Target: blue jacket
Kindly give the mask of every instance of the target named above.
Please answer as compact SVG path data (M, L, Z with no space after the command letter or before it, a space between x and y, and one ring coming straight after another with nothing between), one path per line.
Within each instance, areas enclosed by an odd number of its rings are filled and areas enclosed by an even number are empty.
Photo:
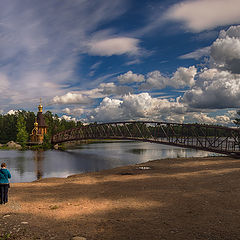
M1 168L0 171L0 184L8 184L9 183L8 179L11 178L11 175L8 169L5 169Z

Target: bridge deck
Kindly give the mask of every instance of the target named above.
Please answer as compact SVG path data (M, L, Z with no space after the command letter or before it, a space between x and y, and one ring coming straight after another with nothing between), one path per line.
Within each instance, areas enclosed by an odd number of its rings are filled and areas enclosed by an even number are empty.
M240 155L240 130L238 129L217 126L193 124L180 124L174 123L152 122L120 122L116 123L92 124L68 130L55 134L52 138L52 142L53 144L71 141L89 139L114 139L131 140L144 141L177 146L181 147L198 149L220 153Z

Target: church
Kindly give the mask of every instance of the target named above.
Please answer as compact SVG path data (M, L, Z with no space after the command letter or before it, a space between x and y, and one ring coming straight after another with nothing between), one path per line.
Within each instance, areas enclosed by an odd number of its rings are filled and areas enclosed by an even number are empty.
M46 125L42 111L43 107L41 103L41 101L38 107L38 110L37 117L34 124L34 127L30 136L31 142L34 143L42 144L43 142L44 136L47 132L47 125Z

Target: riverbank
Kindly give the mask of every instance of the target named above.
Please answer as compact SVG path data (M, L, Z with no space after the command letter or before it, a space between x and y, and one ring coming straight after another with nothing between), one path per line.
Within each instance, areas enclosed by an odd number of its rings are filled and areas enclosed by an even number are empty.
M240 230L239 226L240 218L240 160L227 157L208 157L204 158L184 158L156 160L141 164L123 167L92 173L74 175L67 178L51 178L29 183L12 183L9 195L10 199L8 204L0 207L0 230L2 235L11 233L11 238L20 240L27 239L71 239L75 236L84 237L89 240L133 240L159 239L186 240L200 239L223 240L240 239Z

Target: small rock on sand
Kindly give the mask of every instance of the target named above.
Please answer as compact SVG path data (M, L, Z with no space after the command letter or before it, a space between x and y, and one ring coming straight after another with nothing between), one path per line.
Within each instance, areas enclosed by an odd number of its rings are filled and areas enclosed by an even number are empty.
M73 240L88 240L84 237L82 237L76 236L71 239Z

